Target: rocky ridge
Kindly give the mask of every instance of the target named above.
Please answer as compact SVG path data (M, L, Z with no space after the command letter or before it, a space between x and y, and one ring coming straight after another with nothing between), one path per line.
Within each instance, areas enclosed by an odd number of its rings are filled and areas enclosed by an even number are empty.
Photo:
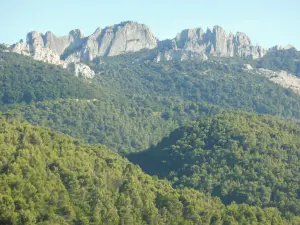
M35 59L54 64L61 65L65 68L72 68L77 71L81 71L85 77L92 77L93 73L82 63L90 61L100 56L114 56L126 53L139 51L143 49L158 49L158 54L154 59L155 61L184 60L206 60L208 55L223 57L249 57L253 59L258 59L264 56L267 51L261 47L252 45L251 40L243 33L239 32L234 35L231 33L227 34L220 26L215 26L212 30L208 29L206 32L201 28L183 30L174 39L160 41L156 38L150 29L146 25L128 21L101 29L100 27L92 34L86 37L79 29L70 31L68 35L58 37L49 31L44 34L34 31L27 34L26 42L21 41L11 46L9 51L33 57Z
M252 44L250 39L246 34L239 32L235 34L229 33L227 34L223 28L219 26L214 26L212 30L208 28L205 32L202 28L188 29L184 30L177 34L175 38L159 41L152 32L146 25L128 21L107 27L103 29L99 28L92 34L86 37L79 29L70 31L68 35L58 37L49 31L44 34L34 31L27 34L26 42L21 41L9 47L10 51L21 54L26 55L38 60L53 64L60 65L76 75L89 79L94 77L95 73L85 62L89 62L100 56L114 56L127 53L136 52L145 49L157 49L157 55L152 59L157 62L174 60L178 61L191 60L195 60L202 61L207 60L209 55L220 57L238 57L256 59L260 59L269 51L277 51L295 48L289 44L285 47L277 46L271 48L267 51L260 46ZM300 93L300 79L293 75L284 71L275 71L264 69L254 69L249 65L244 65L244 69L251 73L255 72L286 88L292 89L295 93Z
M234 57L234 56L246 58L249 57L253 59L258 59L264 56L267 51L260 46L256 45L257 46L252 45L250 38L243 33L237 32L235 36L231 33L227 34L223 28L219 26L214 26L212 30L207 29L206 33L202 28L188 29L184 30L178 34L175 38L169 41L169 48L177 50L181 50L179 49L190 51L196 53L203 53L207 55L211 55L221 57Z

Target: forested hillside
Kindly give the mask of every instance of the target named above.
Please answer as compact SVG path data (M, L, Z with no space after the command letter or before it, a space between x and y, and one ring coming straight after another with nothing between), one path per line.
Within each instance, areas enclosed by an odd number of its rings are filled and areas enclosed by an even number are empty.
M206 62L175 62L155 63L148 60L152 57L153 51L143 51L138 53L114 57L99 58L89 65L99 71L93 80L86 81L82 80L67 73L60 68L32 60L27 57L2 52L3 63L5 69L1 70L3 83L2 88L3 92L2 99L7 99L2 103L29 102L31 104L2 104L2 110L18 110L27 120L36 125L47 126L59 131L84 140L90 143L101 143L109 146L115 151L124 153L143 150L156 143L173 130L181 126L221 111L221 107L229 110L237 108L247 111L252 111L296 118L300 119L300 96L287 89L285 89L254 73L250 74L242 70L241 62L236 59L218 61L213 58Z
M280 120L270 116L237 112L231 112L200 120L197 125L183 127L172 132L170 136L163 139L161 143L147 151L129 155L128 158L133 162L140 165L145 172L163 178L168 178L177 188L191 187L211 194L220 197L224 204L228 204L232 202L249 204L264 207L276 207L288 216L292 214L299 215L300 211L300 189L299 185L300 179L299 167L300 161L300 129L298 125L288 121Z
M299 224L299 218L294 217L289 220L283 219L275 208L262 208L232 204L226 207L217 199L206 196L199 192L190 189L178 190L172 189L168 182L151 178L126 160L108 150L104 147L88 145L64 135L57 133L45 128L35 127L16 119L10 119L11 114L0 116L0 224L29 224L126 224L130 225L135 224L237 224Z
M251 73L247 72L242 69L243 65L233 59L226 62L226 60L222 61L211 60L203 62L191 61L155 63L150 61L140 62L132 56L127 58L123 56L120 56L107 59L100 59L92 65L101 74L96 78L102 86L120 93L124 95L142 96L146 98L150 96L178 97L184 100L197 101L202 101L222 107L227 108L232 108L271 114L275 115L290 116L300 118L300 96L294 93L290 90L273 83L266 78L255 73Z
M182 125L199 119L209 115L213 115L222 111L219 107L209 105L202 102L195 103L174 98L159 98L143 100L122 98L124 100L116 101L111 99L101 98L102 99L92 101L84 99L80 100L69 99L52 101L47 101L22 105L11 105L15 112L19 112L19 116L23 117L31 123L37 125L46 126L70 135L74 137L83 139L87 142L92 143L101 143L120 153L139 151L146 149L153 144L157 144L162 138L166 136L172 131Z
M77 77L63 69L57 66L51 65L34 60L29 57L27 57L12 53L6 53L0 52L0 104L7 104L24 102L28 103L32 101L40 101L63 98L96 98L99 94L97 89L90 84L84 82Z

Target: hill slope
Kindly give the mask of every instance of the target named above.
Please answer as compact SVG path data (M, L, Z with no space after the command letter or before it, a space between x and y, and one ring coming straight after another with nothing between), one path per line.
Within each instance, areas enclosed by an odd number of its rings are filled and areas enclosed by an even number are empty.
M176 128L192 121L198 120L204 116L220 112L220 107L227 109L238 108L247 111L253 111L291 117L300 118L300 96L271 82L267 79L255 73L251 74L241 69L241 61L229 60L230 61L184 62L153 63L146 60L153 51L146 51L138 53L106 58L96 60L90 65L99 72L90 83L84 83L78 78L66 74L61 76L62 81L57 80L55 70L52 75L47 68L51 66L37 62L37 65L45 67L39 74L52 82L44 82L42 78L35 81L36 72L35 67L26 67L27 74L20 74L23 80L19 86L19 78L6 80L6 75L4 89L9 86L13 86L15 90L14 94L21 92L21 97L30 90L34 97L42 91L45 96L39 99L30 99L26 101L37 100L50 100L42 103L32 103L28 105L14 105L7 108L20 110L27 120L37 125L47 126L77 138L81 138L91 143L102 143L119 152L141 151L156 143ZM98 100L89 103L85 100L93 96ZM11 67L11 74L17 74L15 67ZM60 97L69 98L69 100L52 100ZM74 98L85 99L77 102ZM143 58L144 62L139 62L138 58ZM22 60L30 60L24 56ZM22 98L16 101L24 101L23 96ZM63 93L69 90L68 94Z
M184 127L174 131L168 138L164 138L161 143L147 151L127 156L132 162L140 165L146 173L167 178L172 181L174 187L192 187L219 197L226 205L232 202L245 203L266 207L271 206L278 208L287 215L291 214L300 215L300 189L299 185L300 179L299 165L300 161L300 128L294 123L276 119L270 116L236 112L218 115L200 120L197 125Z
M300 96L294 93L289 89L283 88L264 77L256 73L250 73L243 70L240 61L236 62L233 59L227 63L220 61L192 62L194 61L178 62L152 63L148 61L144 62L138 62L136 57L143 57L147 58L147 54L151 54L151 52L144 52L145 57L137 54L107 58L102 58L90 65L101 74L96 78L101 85L117 92L127 95L142 96L146 97L149 95L154 96L177 97L183 100L198 101L202 101L225 108L230 108L241 109L245 111L254 111L260 113L266 113L275 115L290 116L300 118Z
M0 104L7 104L24 102L28 103L32 101L41 101L62 98L95 98L99 95L97 89L90 84L87 83L70 73L60 67L51 65L34 60L29 57L22 56L17 54L0 52Z
M0 214L0 224L8 224L133 224L238 224L297 224L298 218L287 221L279 216L279 212L271 208L262 209L245 205L233 205L226 207L217 200L210 198L199 192L187 189L183 190L172 189L167 181L154 180L126 160L115 154L110 152L105 147L87 145L69 137L44 128L34 127L17 119L9 119L10 113L0 117Z
M175 98L162 98L142 100L123 98L117 101L109 98L102 98L96 101L67 99L34 103L26 105L15 105L9 106L15 110L19 111L23 117L31 123L37 125L46 126L58 131L68 134L74 137L83 139L87 142L92 143L102 143L119 152L127 152L140 151L149 148L151 144L156 144L173 130L184 124L194 120L199 119L207 115L211 115L221 111L219 107L212 106L201 102L195 103L188 101L181 101Z

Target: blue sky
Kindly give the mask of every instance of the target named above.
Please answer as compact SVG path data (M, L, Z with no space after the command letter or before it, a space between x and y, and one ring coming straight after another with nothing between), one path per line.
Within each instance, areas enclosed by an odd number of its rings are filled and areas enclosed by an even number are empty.
M50 0L46 1L34 0L4 0L1 2L0 25L0 43L4 43L11 44L25 38L27 32L34 30L45 32L50 30L57 35L62 35L67 34L70 30L78 28L82 30L85 35L90 35L98 26L103 28L106 26L129 20L140 22L148 25L159 39L173 38L177 33L186 28L204 27L203 28L221 25L225 30L234 32L239 31L245 32L251 39L254 44L258 43L266 48L279 44L284 46L288 44L292 44L300 50L300 0L250 0L246 1L236 0L172 0L126 0L108 0L104 1L100 0Z

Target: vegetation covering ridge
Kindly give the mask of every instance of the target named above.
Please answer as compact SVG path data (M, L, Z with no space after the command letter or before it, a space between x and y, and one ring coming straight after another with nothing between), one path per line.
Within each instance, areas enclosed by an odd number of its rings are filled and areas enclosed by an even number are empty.
M300 96L289 89L280 86L272 82L266 78L256 73L249 73L244 71L241 64L231 59L226 63L217 60L201 62L193 61L173 62L175 61L158 63L149 61L143 62L135 61L137 56L134 54L128 57L122 56L103 58L90 65L101 74L94 78L104 87L129 96L153 96L176 97L194 102L201 101L224 108L234 109L238 109L288 117L300 118ZM147 54L142 52L142 56Z
M300 143L299 139L300 129L297 124L284 120L280 120L268 115L260 115L253 113L231 112L217 115L212 117L201 119L197 124L180 128L171 133L169 137L163 139L162 142L146 151L128 155L129 160L136 164L139 164L146 173L168 179L172 182L174 187L182 188L186 187L194 188L218 197L226 204L233 202L240 203L245 203L262 207L276 207L288 217L292 215L300 215L300 189L299 185L300 177L299 167L300 159Z
M155 52L154 50L113 57L99 58L89 65L99 72L88 84L57 67L48 65L17 54L7 53L2 54L4 61L1 61L6 69L2 71L2 98L7 103L30 103L18 105L5 104L1 106L1 110L18 109L30 123L37 125L48 126L56 130L70 135L76 138L81 138L90 143L102 143L119 152L123 153L143 150L156 143L176 128L202 118L203 116L212 115L224 109L239 109L288 117L300 118L300 96L287 89L281 87L256 74L245 73L241 68L242 59L232 59L228 61L218 61L214 59L206 62L173 62L155 63L149 60ZM94 98L98 100L89 102L66 100L71 99L89 99Z
M72 136L73 137L82 139L89 143L101 143L107 145L113 150L123 154L135 151L142 151L159 142L161 138L167 136L171 131L180 126L208 115L212 115L222 111L219 107L210 105L202 102L195 103L174 98L149 98L145 100L141 99L131 99L125 98L119 101L109 98L104 98L92 100L74 99L64 99L39 102L33 102L29 104L23 104L9 105L7 110L15 113L24 118L31 123L35 125L45 126Z

